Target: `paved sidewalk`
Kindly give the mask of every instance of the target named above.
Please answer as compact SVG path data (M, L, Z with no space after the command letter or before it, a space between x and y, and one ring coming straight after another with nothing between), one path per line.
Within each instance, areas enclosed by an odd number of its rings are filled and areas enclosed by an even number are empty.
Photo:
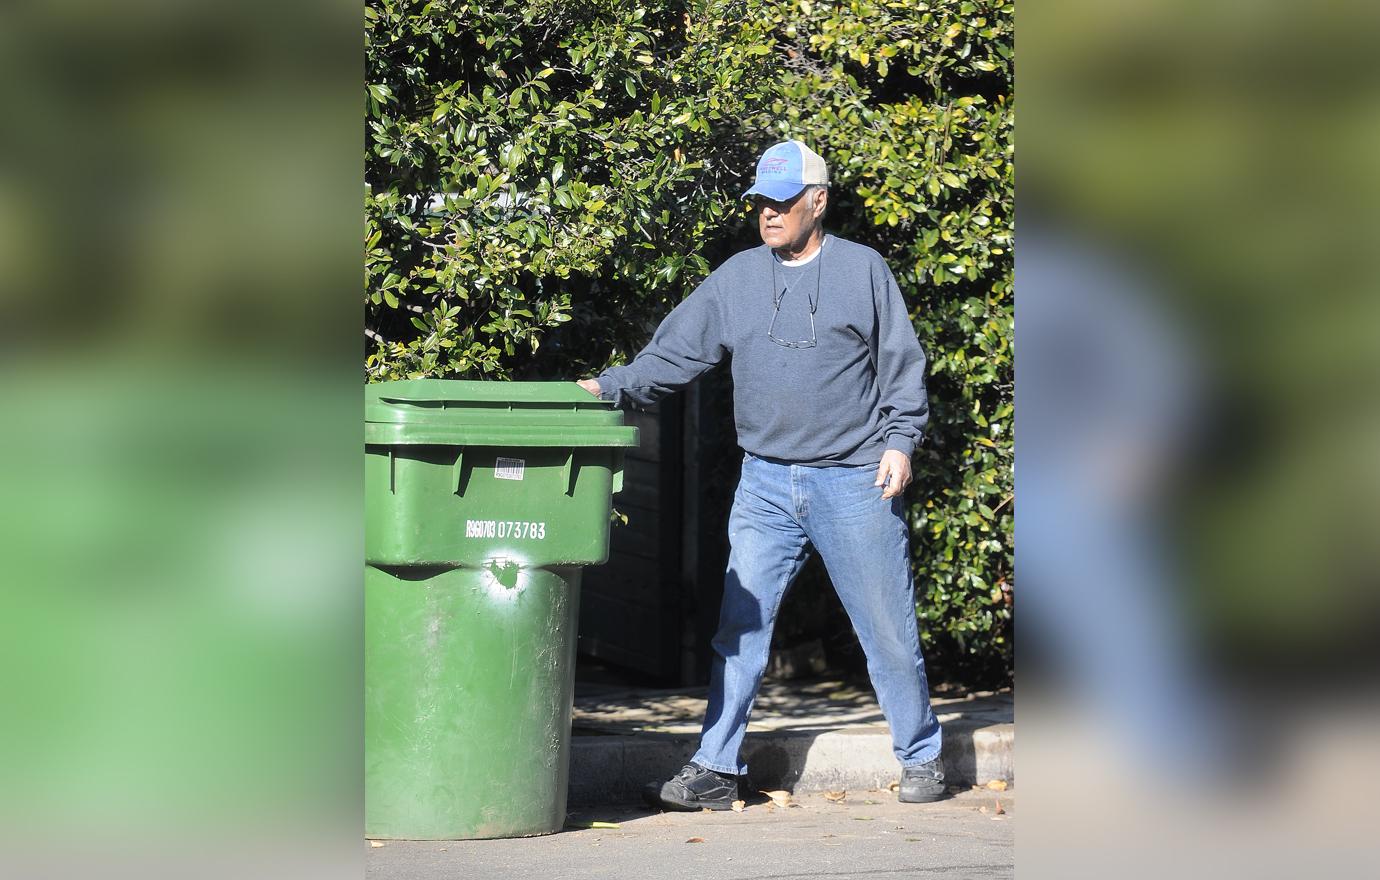
M810 791L885 789L899 773L885 721L869 686L836 681L764 681L743 748L754 788ZM643 690L577 684L573 721L574 735L570 776L571 804L629 803L637 800L643 783L675 772L694 754L706 702L706 689ZM1008 692L980 692L964 698L935 698L933 704L945 731L944 757L951 785L964 789L993 780L1014 781L1014 724L1012 694Z
M850 791L837 803L819 794L796 796L793 807L768 807L763 797L742 812L660 813L636 807L600 807L573 811L566 832L544 837L479 841L383 842L376 847L366 843L367 876L381 880L428 880L461 877L585 880L589 878L635 878L652 880L711 877L721 880L772 880L808 877L847 878L851 880L943 877L959 880L1014 877L1014 795L970 792L937 804L900 805L889 792ZM595 822L613 823L618 827L583 827Z

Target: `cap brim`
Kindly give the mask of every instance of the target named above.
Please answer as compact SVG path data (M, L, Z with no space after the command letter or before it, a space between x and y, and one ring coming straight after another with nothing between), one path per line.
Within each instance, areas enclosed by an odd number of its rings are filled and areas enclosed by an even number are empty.
M761 196L776 201L787 201L802 192L806 185L802 183L796 183L780 181L768 181L764 182L760 181L742 195L744 199L749 199L754 196Z

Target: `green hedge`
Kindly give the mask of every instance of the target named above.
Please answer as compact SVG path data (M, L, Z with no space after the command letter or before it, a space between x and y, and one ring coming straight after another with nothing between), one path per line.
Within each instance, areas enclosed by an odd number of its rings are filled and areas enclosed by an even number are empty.
M755 242L740 194L762 148L788 136L808 141L829 160L833 181L829 228L885 254L912 307L917 333L931 358L932 428L918 461L912 518L916 543L917 607L929 653L940 666L974 684L1000 681L1010 674L1012 557L1012 259L1013 187L1012 4L999 2L702 2L371 0L366 4L366 373L370 381L416 376L524 378L589 375L634 356L659 320L730 251Z

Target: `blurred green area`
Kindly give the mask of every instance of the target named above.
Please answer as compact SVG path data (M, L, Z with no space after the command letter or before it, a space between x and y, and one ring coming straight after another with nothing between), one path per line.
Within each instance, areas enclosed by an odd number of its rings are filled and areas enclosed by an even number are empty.
M1380 222L1380 76L1373 59L1380 32L1380 6L1358 0L1229 2L1046 0L1021 7L1021 246L1016 275L1020 332L1019 555L1027 599L1020 630L1022 799L1027 813L1019 861L1022 877L1198 877L1368 873L1376 862L1373 839L1348 817L1368 815L1364 788L1352 784L1377 766L1374 689L1380 617L1380 271L1375 241ZM1044 341L1083 351L1140 340L1101 359L1121 369L1109 377L1071 370L1065 388L1101 387L1102 396L1046 408L1030 395L1038 371L1028 368L1041 320L1052 329ZM1123 410L1167 390L1183 393L1154 410L1187 417L1164 426ZM1033 537L1052 537L1059 549L1089 550L1088 531L1106 541L1083 558L1045 559ZM1062 613L1037 626L1037 598ZM1055 316L1042 306L1072 301L1084 306ZM1141 381L1138 388L1109 387L1128 374ZM1045 679L1069 655L1079 663Z
M1153 299L1197 351L1206 404L1164 499L1186 577L1188 619L1238 671L1263 680L1272 672L1341 675L1374 665L1371 641L1380 629L1380 456L1380 269L1374 244L1380 216L1380 76L1373 63L1380 7L1358 2L1248 4L1061 0L1026 7L1020 19L1024 116L1020 191L1024 223L1052 227L1121 260L1152 281Z
M107 364L99 376L83 367L0 383L0 403L11 416L0 442L0 474L6 489L0 520L6 570L5 613L0 616L0 657L13 707L0 734L5 826L11 833L65 814L77 829L93 823L264 821L346 803L359 789L349 738L338 732L357 723L357 612L358 486L353 480L358 449L315 428L340 414L327 388L236 365L234 374L117 369Z
M358 859L361 495L358 466L358 301L342 294L358 282L358 11L338 4L93 3L10 4L0 15L0 87L6 109L0 136L0 418L0 671L8 700L0 737L0 814L7 856L98 864L102 875L181 876L255 873L332 877Z
M931 424L913 492L917 605L930 661L951 677L975 684L1005 683L1011 675L1013 338L1013 4L1001 2L874 0L846 5L802 0L711 0L707 2L442 2L371 0L366 5L365 368L370 380L423 376L510 379L578 379L635 356L662 317L729 254L761 243L741 200L761 151L776 141L797 137L822 152L832 171L827 229L880 250L895 273L930 361Z

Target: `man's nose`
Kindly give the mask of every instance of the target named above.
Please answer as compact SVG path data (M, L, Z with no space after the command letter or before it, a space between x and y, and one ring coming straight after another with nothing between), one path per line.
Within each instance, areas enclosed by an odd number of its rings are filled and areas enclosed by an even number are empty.
M761 211L764 217L766 217L770 219L779 216L780 212L773 206L765 202L761 207Z

